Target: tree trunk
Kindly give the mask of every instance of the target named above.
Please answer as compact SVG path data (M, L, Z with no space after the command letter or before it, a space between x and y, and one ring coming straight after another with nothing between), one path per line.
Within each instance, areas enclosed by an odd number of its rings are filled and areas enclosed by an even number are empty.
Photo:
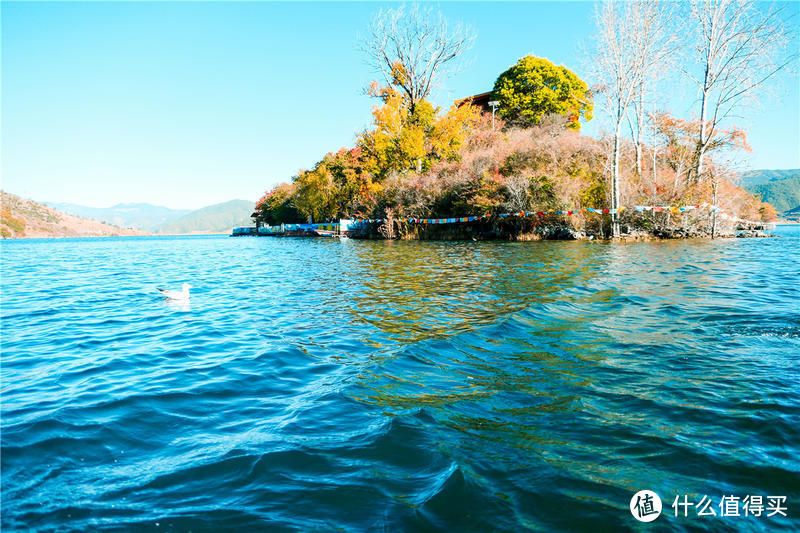
M657 192L657 156L658 152L657 145L657 130L655 122L655 113L656 109L654 104L652 116L653 117L652 150L652 162L653 166L652 171L653 179L652 196L652 200L654 200L656 196Z
M636 137L635 141L636 147L636 171L638 176L642 176L643 162L642 128L644 123L643 98L643 93L644 91L643 82L640 82L638 93L637 125Z
M658 176L657 169L657 150L655 146L651 149L653 150L652 165L653 165L652 172L652 179L653 181L652 186L652 190L651 201L656 197L658 190L657 180Z
M618 116L614 134L613 149L612 185L612 210L617 210L612 212L611 218L612 222L612 238L618 238L620 234L619 228L618 211L620 199L619 188L619 173L620 151L620 132L622 116L618 112Z
M716 208L717 198L717 184L716 180L712 182L712 189L713 193L712 200L713 209L712 216L712 222L711 239L715 239L716 233L716 228L717 212Z
M704 88L702 96L700 120L700 130L696 153L696 158L694 172L694 179L695 183L700 182L702 174L704 171L704 156L708 139L707 129L706 125L707 121L706 117L707 113L708 90ZM708 75L708 71L706 68L706 78Z

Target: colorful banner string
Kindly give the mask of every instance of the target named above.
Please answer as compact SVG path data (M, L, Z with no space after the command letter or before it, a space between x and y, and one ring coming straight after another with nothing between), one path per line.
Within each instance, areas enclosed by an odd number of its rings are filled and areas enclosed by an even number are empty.
M651 211L655 213L666 212L678 214L694 210L703 210L716 211L721 218L736 222L744 222L749 224L758 225L762 223L739 218L725 213L718 207L704 202L698 205L676 206L638 205L631 208L623 207L616 209L582 208L573 210L524 211L513 213L506 213L495 215L486 215L446 218L398 218L393 220L401 223L424 224L447 224L469 222L487 219L497 216L498 218L515 217L522 218L532 216L544 217L546 215L564 215L569 216L581 213L610 214L617 214L625 210L634 210L641 213ZM356 223L383 223L387 219L382 218L378 219L364 219L356 221Z

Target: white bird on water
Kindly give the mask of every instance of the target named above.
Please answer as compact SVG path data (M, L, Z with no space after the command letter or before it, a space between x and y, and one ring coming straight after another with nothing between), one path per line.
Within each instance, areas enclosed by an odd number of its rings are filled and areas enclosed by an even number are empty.
M166 290L158 288L157 290L168 299L177 300L189 300L190 296L189 289L193 287L187 283L183 283L182 287L182 291Z

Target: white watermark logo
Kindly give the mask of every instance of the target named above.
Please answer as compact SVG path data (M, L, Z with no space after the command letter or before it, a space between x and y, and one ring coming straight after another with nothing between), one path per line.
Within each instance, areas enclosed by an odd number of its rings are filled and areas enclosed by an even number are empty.
M630 510L633 516L638 520L642 522L650 522L656 519L661 514L662 504L660 497L655 492L648 490L642 490L633 495L630 502Z

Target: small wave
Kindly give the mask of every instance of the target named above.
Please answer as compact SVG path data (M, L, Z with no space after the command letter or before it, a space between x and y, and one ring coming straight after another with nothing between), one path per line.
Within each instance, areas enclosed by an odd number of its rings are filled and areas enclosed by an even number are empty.
M676 490L712 496L781 493L796 495L798 395L796 266L785 258L799 248L797 237L748 241L643 243L632 246L547 242L533 243L333 242L320 240L192 238L42 242L4 248L4 265L3 278L2 527L11 530L507 530L630 529L629 499L636 490L647 486L667 499ZM147 288L166 279L189 280L198 287L189 312L168 308ZM745 525L763 530L790 526L774 518ZM691 528L711 529L721 522L692 522Z

